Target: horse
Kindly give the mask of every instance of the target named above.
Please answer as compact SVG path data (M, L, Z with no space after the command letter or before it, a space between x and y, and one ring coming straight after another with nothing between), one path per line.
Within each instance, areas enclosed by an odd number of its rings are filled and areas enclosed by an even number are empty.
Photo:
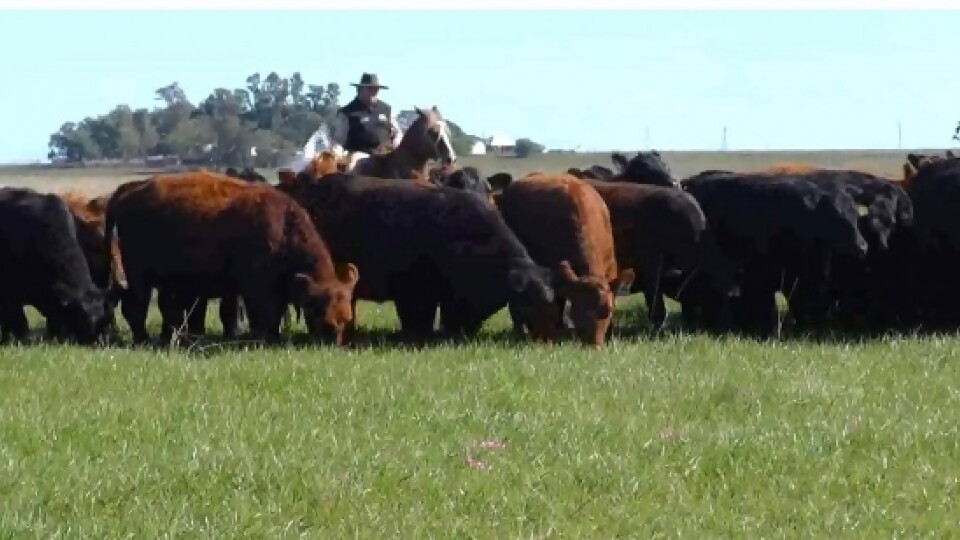
M431 161L435 160L444 165L454 164L456 156L452 143L452 138L449 127L436 106L425 110L415 107L418 117L407 130L396 148L382 153L375 152L371 154L360 152L354 152L348 155L344 172L365 176L398 179L411 179L428 178Z

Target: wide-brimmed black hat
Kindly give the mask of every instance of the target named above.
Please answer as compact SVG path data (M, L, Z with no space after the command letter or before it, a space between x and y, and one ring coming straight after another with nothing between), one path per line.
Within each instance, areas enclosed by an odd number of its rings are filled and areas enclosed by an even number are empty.
M377 74L367 73L362 73L361 79L359 83L349 83L355 87L375 87L381 89L387 89L390 87L379 84L379 80Z

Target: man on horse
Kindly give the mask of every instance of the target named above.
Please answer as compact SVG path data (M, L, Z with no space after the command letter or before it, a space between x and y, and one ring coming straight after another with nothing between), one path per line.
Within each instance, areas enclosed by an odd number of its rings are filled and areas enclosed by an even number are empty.
M397 147L403 135L389 105L377 97L380 90L389 88L380 84L376 74L364 73L358 84L350 83L357 88L357 97L339 110L331 126L330 135L333 153L342 158L347 153L347 170L351 170L358 160L372 155L379 149L386 147L390 149Z

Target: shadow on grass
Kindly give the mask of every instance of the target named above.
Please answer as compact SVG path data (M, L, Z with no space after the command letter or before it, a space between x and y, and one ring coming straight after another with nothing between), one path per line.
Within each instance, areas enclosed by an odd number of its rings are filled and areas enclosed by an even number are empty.
M621 342L661 342L693 337L704 337L720 340L730 337L763 344L846 345L909 339L958 337L958 327L872 330L862 329L842 329L834 324L819 332L797 331L786 321L779 338L762 338L740 333L713 333L685 326L679 313L669 312L663 329L655 333L650 324L644 303L632 303L617 307L611 338ZM161 352L177 352L200 358L211 358L230 353L295 349L304 350L318 349L335 350L335 345L322 343L309 335L303 326L284 330L278 342L270 343L258 340L248 334L237 338L227 339L215 331L202 336L180 334L176 340L163 342L155 332L147 344L133 344L129 330L119 328L110 338L86 348L96 349L102 347ZM529 347L537 345L527 337L518 337L511 329L483 330L475 336L451 336L438 333L426 338L412 339L403 335L395 328L360 326L351 342L343 350L362 351L405 351L412 352L441 349L495 346L509 348ZM69 343L46 339L42 323L33 330L25 346L69 345ZM559 339L557 345L577 346L581 343L568 333Z

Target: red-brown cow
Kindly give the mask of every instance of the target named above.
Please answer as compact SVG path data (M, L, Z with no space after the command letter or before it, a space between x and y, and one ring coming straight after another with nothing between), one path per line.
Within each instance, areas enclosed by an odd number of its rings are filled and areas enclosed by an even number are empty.
M109 286L112 280L111 270L115 269L122 272L122 266L114 263L119 262L119 252L115 241L107 249L104 244L105 231L104 225L106 206L110 195L105 195L94 197L75 191L66 191L58 194L67 205L74 217L77 239L87 261L93 281L98 287L105 288Z
M570 303L569 317L580 341L600 348L609 332L615 308L615 291L629 291L634 277L631 269L618 272L610 214L609 210L597 191L584 182L568 174L551 175L533 174L511 184L504 190L499 202L504 219L527 248L531 256L539 265L558 270L554 284L558 307L562 312L568 299ZM517 332L522 333L527 322L511 312Z
M243 298L252 331L271 340L279 339L279 328L285 306L292 301L302 306L307 326L314 335L343 343L343 329L353 320L352 293L358 278L357 268L350 263L337 271L326 247L306 213L293 199L269 186L257 185L205 171L157 177L133 186L121 186L108 203L106 222L106 241L111 242L115 226L127 283L122 310L138 342L146 341L145 317L152 287L157 287L165 324L165 337L181 325L190 300L239 294Z

